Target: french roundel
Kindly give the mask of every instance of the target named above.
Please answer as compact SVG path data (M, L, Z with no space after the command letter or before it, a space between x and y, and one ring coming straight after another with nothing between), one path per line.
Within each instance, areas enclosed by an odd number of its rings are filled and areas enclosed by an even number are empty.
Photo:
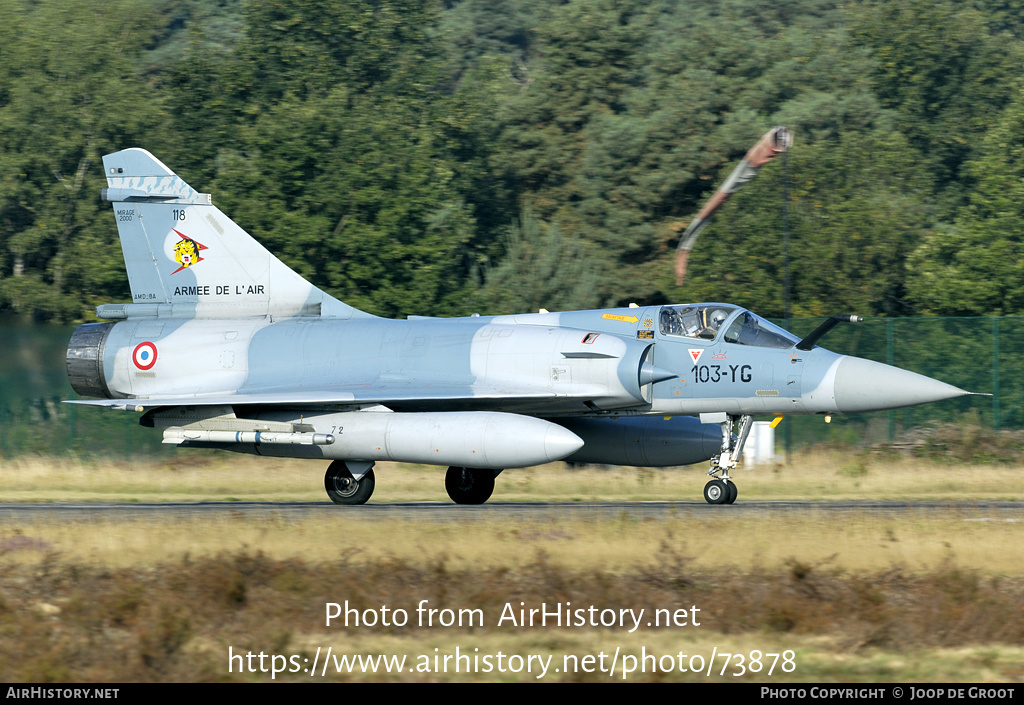
M135 366L141 370L149 370L154 366L157 358L157 349L154 343L147 341L136 346L132 354L132 359Z

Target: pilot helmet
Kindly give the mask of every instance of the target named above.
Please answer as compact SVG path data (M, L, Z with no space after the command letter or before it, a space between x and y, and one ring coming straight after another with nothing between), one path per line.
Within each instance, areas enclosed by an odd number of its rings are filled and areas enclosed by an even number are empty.
M666 334L679 334L679 323L676 311L669 307L663 307L660 315L661 321L662 332Z
M712 311L708 317L709 324L713 329L718 330L728 317L728 312L723 309L717 309Z

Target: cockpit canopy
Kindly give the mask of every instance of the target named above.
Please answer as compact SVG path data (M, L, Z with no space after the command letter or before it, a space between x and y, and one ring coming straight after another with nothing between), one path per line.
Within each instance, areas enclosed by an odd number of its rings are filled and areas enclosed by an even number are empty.
M746 310L730 305L712 303L669 306L663 306L659 314L660 331L664 335L710 340L714 340L721 335L724 342L759 347L786 349L794 346L800 340L780 327Z
M659 316L660 330L663 335L670 335L711 340L716 337L722 325L735 311L735 307L723 305L683 305L679 306L662 306Z

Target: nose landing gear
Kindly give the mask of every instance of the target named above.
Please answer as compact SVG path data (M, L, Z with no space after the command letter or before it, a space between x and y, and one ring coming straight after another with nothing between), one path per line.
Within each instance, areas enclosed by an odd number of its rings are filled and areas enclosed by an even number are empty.
M723 435L721 453L710 460L712 464L708 473L713 479L707 483L704 489L704 497L707 502L713 504L731 504L736 500L738 493L736 486L731 480L729 472L736 467L743 451L743 447L751 429L753 420L752 415L726 415L726 420L720 423ZM737 435L733 436L733 429L738 420L739 424Z

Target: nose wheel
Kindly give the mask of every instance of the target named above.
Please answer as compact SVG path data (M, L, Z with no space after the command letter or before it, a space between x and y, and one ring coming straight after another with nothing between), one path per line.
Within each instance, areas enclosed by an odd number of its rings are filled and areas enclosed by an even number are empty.
M729 480L714 479L708 482L704 489L704 497L707 502L713 504L731 504L736 500L738 493L737 485Z
M734 415L727 415L726 420L720 423L722 429L723 439L720 454L711 459L712 464L708 473L713 479L708 482L704 489L704 497L707 502L713 504L731 504L736 500L738 492L736 485L731 481L729 472L735 468L741 456L745 442L752 427L753 417L749 415L738 416ZM738 423L737 435L733 436L733 428Z

